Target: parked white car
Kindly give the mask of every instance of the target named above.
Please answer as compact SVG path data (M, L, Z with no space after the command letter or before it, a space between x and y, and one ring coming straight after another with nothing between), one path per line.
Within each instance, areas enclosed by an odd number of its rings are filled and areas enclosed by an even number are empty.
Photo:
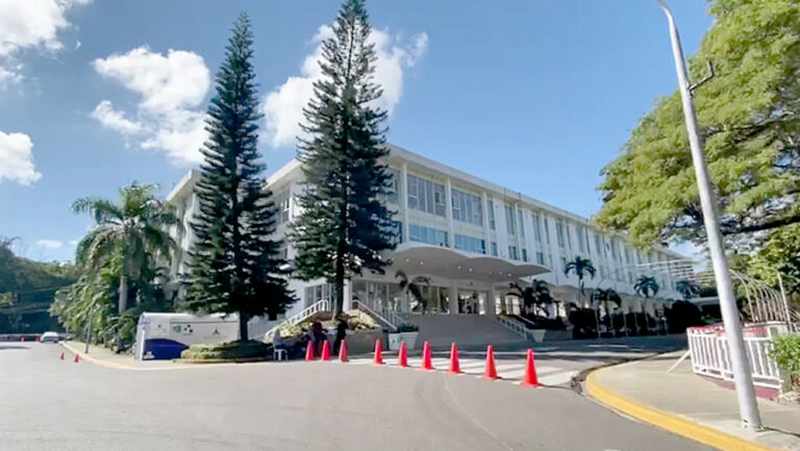
M61 340L60 335L56 332L49 331L44 333L43 333L41 337L40 338L40 342L45 343L57 343Z

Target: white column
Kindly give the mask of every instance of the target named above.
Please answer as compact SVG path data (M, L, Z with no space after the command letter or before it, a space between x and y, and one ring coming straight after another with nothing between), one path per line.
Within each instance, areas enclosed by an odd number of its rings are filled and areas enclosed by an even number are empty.
M344 301L343 310L346 311L352 310L352 300L353 296L352 289L352 281L348 280L345 280L343 289L344 293Z
M490 285L487 296L485 308L485 315L489 318L494 318L496 315L496 293L494 285Z
M491 254L489 233L490 231L489 225L488 204L488 197L485 191L482 194L482 221L483 225L482 229L484 238L486 242L486 246L487 254Z
M452 186L450 177L447 177L446 182L446 215L448 222L448 247L455 248L454 223L452 209Z
M449 308L449 314L453 315L458 313L458 291L457 286L454 284L447 288Z
M402 213L403 241L410 241L409 226L408 195L408 165L404 162L402 166L402 186L401 199Z

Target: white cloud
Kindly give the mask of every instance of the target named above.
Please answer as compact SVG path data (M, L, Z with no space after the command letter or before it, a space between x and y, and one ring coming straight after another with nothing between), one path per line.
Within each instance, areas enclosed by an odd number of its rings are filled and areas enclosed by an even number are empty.
M302 134L299 124L303 119L302 110L313 96L313 83L322 76L318 63L322 54L321 41L334 33L329 25L322 25L312 40L316 45L314 51L305 58L300 70L300 75L289 77L286 82L265 96L262 107L265 118L266 139L273 147L290 146L295 145L297 136ZM417 34L410 40L405 42L388 31L372 30L370 41L374 43L377 56L375 66L374 81L383 88L383 95L378 101L378 106L387 110L390 115L402 96L404 72L415 65L427 50L428 38L426 33Z
M73 6L89 4L92 0L0 0L0 85L4 82L21 80L21 65L15 62L16 54L25 49L39 49L50 52L60 51L64 46L59 38L59 32L72 26L65 16Z
M29 185L40 179L42 175L35 170L32 155L33 142L28 135L21 133L13 133L7 134L0 131L0 183L5 179L17 182L23 185Z
M127 89L137 94L140 98L135 115L136 119L129 119L130 114L114 109L110 101L102 100L91 115L103 125L128 137L140 135L139 147L164 151L173 161L181 163L196 163L203 160L199 150L206 138L203 105L211 84L210 73L202 57L192 52L169 49L166 55L151 51L145 47L140 47L123 54L115 54L108 57L95 60L92 65L100 75L118 82Z
M112 103L107 100L103 100L90 115L97 120L103 125L109 128L125 135L133 135L141 133L145 128L140 123L132 121L126 118L123 112L114 110Z
M58 249L64 246L64 242L57 240L44 239L36 241L36 245L43 248L50 249Z

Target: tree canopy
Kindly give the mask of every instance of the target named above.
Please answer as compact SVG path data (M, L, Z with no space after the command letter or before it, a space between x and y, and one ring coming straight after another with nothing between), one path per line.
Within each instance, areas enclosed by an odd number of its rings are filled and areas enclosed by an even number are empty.
M319 64L324 77L314 83L314 96L305 109L302 127L308 137L301 138L298 148L298 159L302 162L305 185L298 199L302 212L295 222L292 237L297 247L295 262L297 273L304 280L323 278L335 283L334 315L343 309L344 281L364 270L382 273L389 262L382 253L395 247L395 223L383 200L389 192L391 176L385 161L389 153L386 144L384 122L388 113L375 105L383 91L374 81L375 64L377 57L374 44L370 42L371 28L364 2L360 0L345 0L333 26L333 35L322 42L322 58Z
M800 3L794 0L712 0L709 5L715 23L705 36L698 52L690 61L690 79L697 81L706 75L706 61L714 62L717 75L693 94L710 172L721 204L721 229L730 242L742 246L752 245L753 232L765 231L800 222L800 49ZM604 196L604 204L596 220L602 227L627 231L634 242L642 246L674 239L689 239L702 244L705 240L702 217L679 95L677 91L670 96L660 99L633 131L620 156L603 169L604 180L599 188Z
M206 123L209 136L201 151L205 159L200 167L200 179L194 189L199 207L190 224L196 237L189 252L189 273L186 278L187 288L185 306L194 311L239 314L240 340L248 341L247 321L252 317L266 314L273 318L287 309L295 300L288 290L286 261L280 256L281 241L272 238L276 225L276 209L261 174L266 167L260 161L258 146L258 124L261 118L253 64L253 36L248 17L243 13L235 24L225 54L225 59L216 75L216 94L210 101Z

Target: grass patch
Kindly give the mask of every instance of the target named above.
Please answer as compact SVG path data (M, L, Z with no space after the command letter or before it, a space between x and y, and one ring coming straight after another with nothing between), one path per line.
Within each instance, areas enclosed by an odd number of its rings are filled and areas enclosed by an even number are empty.
M263 342L250 340L245 342L237 341L219 344L211 345L202 344L192 345L181 353L181 358L187 360L233 361L265 359L269 352L270 347Z

